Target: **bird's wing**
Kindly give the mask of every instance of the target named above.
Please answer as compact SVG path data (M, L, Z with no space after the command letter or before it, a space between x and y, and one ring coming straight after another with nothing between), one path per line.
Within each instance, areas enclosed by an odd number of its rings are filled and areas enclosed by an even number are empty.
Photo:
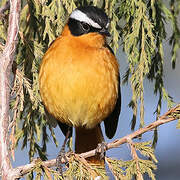
M118 121L121 109L121 97L120 82L120 78L119 76L118 83L118 96L116 104L114 109L110 115L104 120L105 130L105 134L106 132L107 137L111 139L114 135L116 131L118 123Z
M116 131L118 123L118 121L121 109L121 96L120 81L120 74L118 77L118 96L116 104L114 109L110 115L104 120L105 130L105 134L106 132L107 137L111 139L114 135ZM114 54L113 50L108 46L107 46L108 48L111 52L112 53Z

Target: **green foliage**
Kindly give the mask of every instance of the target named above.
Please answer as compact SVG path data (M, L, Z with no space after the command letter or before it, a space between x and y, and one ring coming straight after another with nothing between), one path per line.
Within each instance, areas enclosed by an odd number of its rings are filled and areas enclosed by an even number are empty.
M62 180L63 178L58 172L50 168L49 168L42 163L44 162L40 159L35 159L37 160L33 160L34 164L35 164L34 168L31 169L26 175L26 179L29 180L33 179L37 180L41 180L43 178L46 180Z
M68 168L63 174L64 177L68 177L70 179L74 179L74 178L78 180L87 180L91 177L95 177L100 176L105 180L108 179L106 172L104 168L100 166L97 166L89 165L85 159L78 156L79 155L74 155L72 154L69 161L69 166Z
M37 159L33 160L33 162L35 165L28 173L26 176L26 179L32 179L39 180L43 177L46 180L57 180L66 179L73 180L74 178L78 180L88 180L90 176L91 177L95 177L100 176L105 180L108 179L106 175L105 169L99 166L90 166L85 159L79 156L72 153L70 154L69 155L69 162L68 166L63 167L63 170L65 170L63 173L63 178L60 174L60 173L53 169L46 166L41 159Z
M123 83L127 83L129 79L131 84L132 90L132 99L129 105L133 111L132 124L131 128L134 129L136 124L136 120L138 109L140 110L140 127L144 127L144 87L143 85L146 78L150 80L154 85L154 94L158 96L159 98L155 112L157 114L157 118L160 114L161 106L163 100L167 101L168 107L172 107L173 103L172 97L170 97L164 86L163 76L164 70L163 72L164 55L163 42L166 38L166 32L165 23L171 24L177 28L173 28L173 34L175 33L177 35L172 35L171 37L176 45L173 45L173 49L177 49L172 51L172 59L177 57L177 50L180 44L179 39L179 30L177 26L177 20L176 18L179 11L176 7L176 16L171 10L173 9L168 9L165 4L161 1L137 1L133 0L131 1L121 1L121 9L120 11L121 17L125 18L126 24L124 30L122 34L124 41L124 50L128 57L129 67L124 77ZM155 129L154 134L154 145L156 144L158 132ZM180 3L177 1L171 1L170 3L171 7L175 6ZM175 64L175 59L171 61Z
M151 146L151 142L150 141L148 142L138 143L134 143L134 145L135 149L139 151L144 157L149 158L147 159L142 159L138 157L136 159L128 160L130 161L115 160L110 158L106 158L107 161L110 169L113 173L117 179L126 180L130 180L139 175L137 174L139 173L143 175L144 174L148 174L149 177L153 180L155 180L155 176L153 171L157 169L155 163L157 163L157 160L154 154L154 151ZM150 157L150 160L147 160L149 159Z
M158 162L154 154L154 150L151 146L152 142L151 141L147 141L147 142L138 143L134 143L134 145L135 149L139 151L142 155L151 159L156 163Z
M3 49L3 47L5 44L7 36L5 35L7 35L6 31L7 33L7 28L8 22L7 17L8 19L8 13L6 12L5 11L4 15L1 15L0 20L0 53ZM6 4L6 0L2 0L0 3L1 6Z
M132 100L129 105L133 110L132 129L134 129L136 122L137 111L138 101L140 101L140 127L144 126L144 86L143 88L144 79L147 78L155 83L154 86L154 93L159 95L159 99L156 110L157 116L159 116L162 100L163 99L167 101L169 107L172 106L172 98L168 94L164 87L163 78L163 64L164 60L163 51L163 41L166 37L165 22L171 19L163 17L165 16L172 15L171 11L168 9L162 1L152 1L154 0L146 2L142 1L122 1L122 16L125 17L127 24L126 23L125 33L123 33L124 39L124 49L128 56L129 68L126 73L124 77L124 83L128 81L129 77L131 84L133 96L132 95ZM178 38L174 36L176 43L178 43Z
M143 127L145 123L144 120L144 80L147 79L151 82L154 88L154 94L159 97L156 110L157 117L160 115L162 100L166 100L169 107L173 104L172 96L170 97L164 86L163 76L164 74L163 66L164 62L164 49L163 44L164 40L168 41L167 36L166 24L171 25L172 33L170 37L169 42L172 48L171 54L172 68L175 68L177 56L177 52L180 46L180 32L178 26L177 19L180 9L180 1L176 0L169 0L166 5L162 0L106 0L84 0L80 1L76 0L44 0L40 1L36 0L24 0L20 17L19 38L17 49L16 61L13 65L14 79L14 85L11 92L12 96L11 101L12 122L13 126L11 133L11 149L17 146L20 140L22 140L22 148L29 147L29 158L31 162L36 152L42 160L47 159L46 152L46 145L49 138L47 131L49 129L56 146L57 142L51 122L47 120L46 114L40 98L38 84L38 75L40 63L44 53L55 38L59 36L68 17L74 8L83 5L95 5L104 9L110 18L111 22L110 31L112 35L110 42L111 46L117 53L120 42L123 46L123 51L127 54L129 67L126 72L123 78L124 83L130 83L132 88L132 99L128 106L133 110L132 124L131 128L134 129L136 125L138 111L140 114L139 127ZM152 169L157 169L153 162L156 162L154 154L148 143L135 144L135 148L145 156L153 160L148 160L138 159L141 174L146 173L154 180L154 175ZM128 162L112 160L109 159L115 173L130 179L137 173L136 167L137 163L134 159ZM0 50L2 51L6 41L7 33L8 15L9 11L7 10L4 16L0 18ZM75 169L84 173L88 173L83 165L78 166L78 162L74 160L66 172L70 174L75 172ZM51 171L39 169L33 170L37 172L37 180L45 172ZM154 132L154 139L153 144L156 145L158 132L156 128ZM2 0L0 3L1 6L5 4L6 0ZM177 127L180 127L180 123L178 123ZM77 173L77 178L81 176Z

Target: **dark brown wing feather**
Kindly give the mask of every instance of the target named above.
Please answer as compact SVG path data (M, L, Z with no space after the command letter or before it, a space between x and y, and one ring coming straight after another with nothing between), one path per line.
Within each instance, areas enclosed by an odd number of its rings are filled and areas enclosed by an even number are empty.
M118 92L118 96L117 101L115 107L113 111L104 121L105 128L105 132L107 136L107 137L111 139L114 135L116 131L118 123L118 121L121 109L121 98L120 83L120 78L119 76L119 81L118 86L119 84Z
M73 131L72 127L71 127L64 123L62 123L59 121L58 120L58 124L60 128L64 135L65 137L67 134L68 130L70 130L70 134L69 137L72 137L72 131Z
M110 115L104 120L105 130L105 134L106 132L107 137L111 139L114 135L116 131L118 123L118 121L121 109L121 97L120 82L120 75L118 78L118 96L116 104L114 109ZM109 46L107 46L113 54L114 54L112 50Z

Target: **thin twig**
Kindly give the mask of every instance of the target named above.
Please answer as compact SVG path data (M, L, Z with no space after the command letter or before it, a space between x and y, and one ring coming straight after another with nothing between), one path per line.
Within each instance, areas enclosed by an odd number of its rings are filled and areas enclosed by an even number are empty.
M15 143L16 145L15 131L17 122L16 121L18 116L19 116L21 109L19 108L18 107L20 103L21 99L21 97L20 99L22 93L23 87L23 77L20 73L18 69L16 69L15 74L14 83L14 87L12 88L11 95L13 95L16 91L16 98L15 103L13 109L13 118L9 125L8 131L9 130L11 130L11 132L9 136L11 147L10 146L11 156L14 161L15 159Z
M97 177L99 175L95 172L96 171L92 169L92 168L88 163L84 157L83 159L83 157L76 154L75 153L75 158L84 165L85 165L85 168L86 166L88 171L89 171L93 178Z
M142 174L140 170L139 163L139 158L137 154L136 150L134 146L134 144L132 140L133 139L128 139L128 144L130 145L131 149L132 158L134 159L136 163L137 173L137 180L143 180L143 178Z
M105 157L105 160L111 172L115 178L115 180L118 180L118 178L116 174L114 173L113 168L111 164L111 162L110 164L107 157ZM122 180L125 178L120 174L118 174L119 178Z
M177 105L177 106L171 109L163 115L159 117L160 118L156 121L143 128L140 129L130 134L123 137L124 138L119 139L107 144L107 150L109 149L118 147L123 144L129 142L129 140L130 140L137 137L138 136L152 130L157 127L161 125L178 119L179 118L171 115L174 113L176 113L180 111L180 104ZM13 169L12 173L16 178L21 177L29 172L29 171L37 164L33 162L32 163L18 167ZM52 160L45 161L42 163L43 165L48 167L52 167L56 166L56 159L52 159ZM90 157L95 155L96 149L93 150L85 153L78 154L80 155L78 156L85 158ZM69 159L67 153L67 159Z

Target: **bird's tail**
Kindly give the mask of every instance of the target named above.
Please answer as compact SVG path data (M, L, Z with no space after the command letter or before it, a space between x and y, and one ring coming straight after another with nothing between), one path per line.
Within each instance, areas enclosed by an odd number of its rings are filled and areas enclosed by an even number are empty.
M103 142L104 140L100 125L98 125L92 129L78 128L76 128L76 132L75 147L75 152L78 153L82 153L87 152L89 151L97 148L98 144ZM91 157L86 158L86 159L90 164L94 165L103 166L104 168L105 161L104 163L104 159L101 159L99 154L96 155Z

